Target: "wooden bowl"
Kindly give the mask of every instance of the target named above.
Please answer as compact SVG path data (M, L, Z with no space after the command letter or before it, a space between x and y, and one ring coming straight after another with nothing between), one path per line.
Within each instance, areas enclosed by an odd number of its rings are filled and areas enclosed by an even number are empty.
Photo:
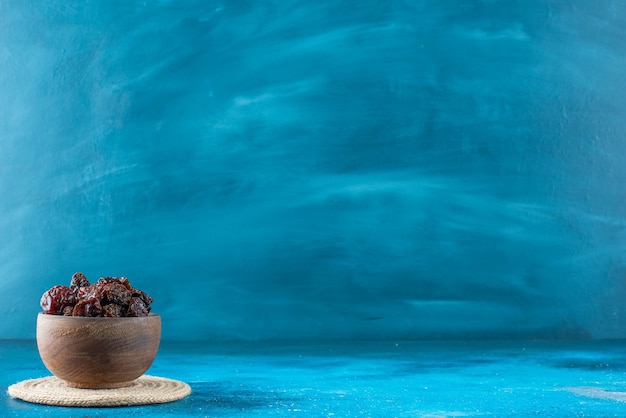
M69 386L81 388L116 388L130 385L135 379L139 377L151 366L159 347L161 332L161 319L159 315L151 314L144 317L73 317L40 313L37 318L36 341L41 359L49 371L66 382Z

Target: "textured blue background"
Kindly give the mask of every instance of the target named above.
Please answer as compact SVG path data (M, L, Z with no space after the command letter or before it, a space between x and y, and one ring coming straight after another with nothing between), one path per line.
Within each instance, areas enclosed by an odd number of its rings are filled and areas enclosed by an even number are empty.
M0 3L0 338L32 338L40 293L80 270L90 276L123 275L156 298L154 307L164 318L164 339L551 337L626 337L625 193L626 167L626 1L479 0L365 1L192 1L51 1Z

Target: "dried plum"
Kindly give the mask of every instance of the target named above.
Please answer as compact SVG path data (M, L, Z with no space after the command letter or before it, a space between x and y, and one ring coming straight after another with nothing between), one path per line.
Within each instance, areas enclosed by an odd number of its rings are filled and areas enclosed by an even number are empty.
M95 297L92 297L79 300L74 307L72 315L75 316L79 316L96 317L102 315L102 307L99 300Z
M78 300L86 298L97 297L99 296L99 288L95 285L88 285L86 286L82 286L75 289L76 299Z
M76 301L76 299L72 291L67 286L54 286L43 294L40 301L40 304L44 312L48 314L60 314L63 310L64 307L74 305Z
M101 277L96 284L91 284L83 273L78 272L73 275L69 286L54 286L43 294L40 303L44 313L69 316L103 316L112 317L135 316L147 316L151 310L150 305L154 299L141 290L132 287L127 277Z
M111 303L104 306L103 306L102 310L103 316L110 317L118 317L123 316L123 311L119 304Z
M153 302L153 298L144 292L138 289L132 288L131 290L133 298L134 297L138 297L147 305L149 305Z
M127 310L126 316L133 317L146 316L150 313L150 308L145 304L141 298L137 297L132 297Z
M128 305L132 296L132 292L124 286L120 284L116 283L110 283L102 285L100 289L100 297L103 303L112 303L120 305Z
M123 277L102 277L98 280L97 284L105 284L114 283L123 285L125 287L130 290L131 286L129 280L125 277L121 276Z
M87 278L83 273L79 272L78 272L73 275L70 283L70 287L71 289L75 289L81 287L89 286L90 284Z

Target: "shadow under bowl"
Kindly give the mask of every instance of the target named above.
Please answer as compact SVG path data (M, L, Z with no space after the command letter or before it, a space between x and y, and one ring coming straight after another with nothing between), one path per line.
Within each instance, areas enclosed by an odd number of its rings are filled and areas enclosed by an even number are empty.
M153 314L143 317L76 317L44 314L40 313L37 318L36 339L40 357L49 371L72 387L83 388L117 388L130 385L136 379L145 373L154 361L159 347L161 334L161 319L159 315Z

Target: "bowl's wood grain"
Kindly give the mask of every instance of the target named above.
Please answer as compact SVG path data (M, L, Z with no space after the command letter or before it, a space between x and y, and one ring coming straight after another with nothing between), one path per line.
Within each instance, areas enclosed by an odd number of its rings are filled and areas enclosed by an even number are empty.
M111 388L127 386L144 373L152 364L159 347L161 332L161 319L159 315L151 315L144 317L126 317L118 318L96 317L68 317L39 313L37 321L37 344L40 355L45 365L53 374L67 382L70 386L82 388Z

